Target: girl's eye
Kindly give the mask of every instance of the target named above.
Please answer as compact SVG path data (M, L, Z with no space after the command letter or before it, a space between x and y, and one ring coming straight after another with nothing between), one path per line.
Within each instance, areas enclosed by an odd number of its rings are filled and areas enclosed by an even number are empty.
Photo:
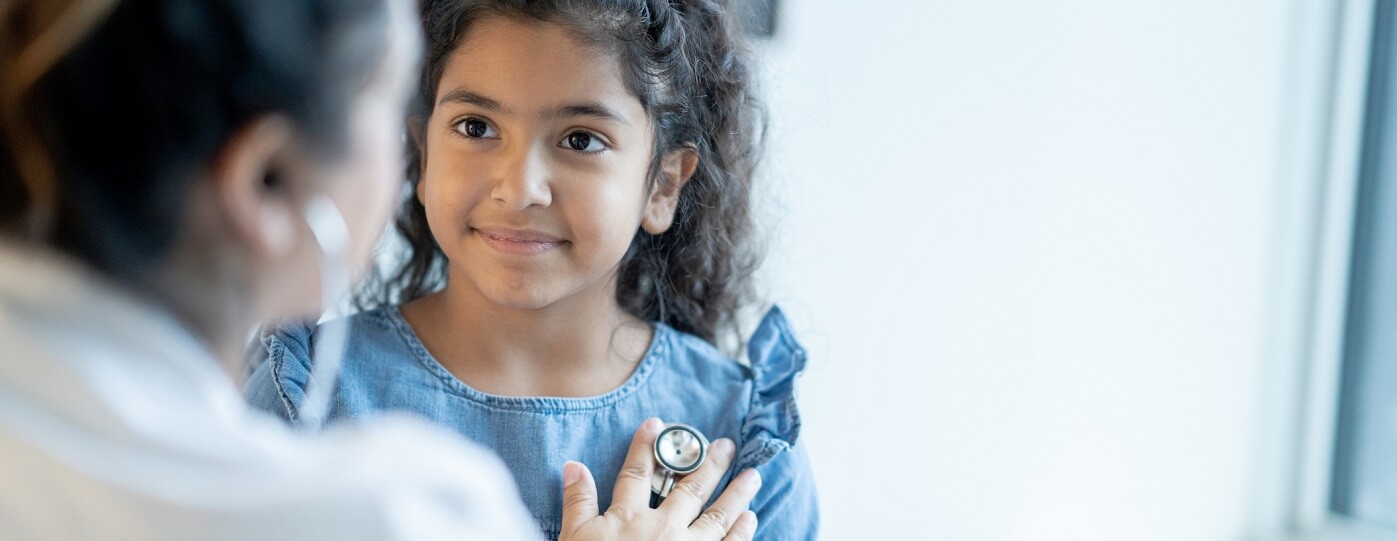
M498 135L492 126L481 120L473 118L468 118L457 123L456 127L456 131L467 138L498 138Z
M593 135L585 132L574 132L567 135L559 145L583 153L595 153L606 149L599 137Z

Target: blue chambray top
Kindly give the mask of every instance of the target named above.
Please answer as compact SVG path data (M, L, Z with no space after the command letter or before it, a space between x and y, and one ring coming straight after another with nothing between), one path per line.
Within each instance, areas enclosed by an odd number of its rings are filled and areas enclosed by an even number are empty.
M658 323L648 350L629 380L605 395L582 398L496 396L473 389L452 375L428 353L396 305L349 316L349 342L328 418L332 421L356 420L387 411L408 411L450 428L498 453L515 477L524 501L548 538L557 539L561 528L561 467L567 459L586 463L597 481L601 510L608 508L615 480L636 428L648 417L694 425L710 439L732 438L738 450L733 469L727 473L714 494L718 495L736 472L757 467L764 484L751 505L759 520L756 540L804 540L818 537L817 497L807 456L798 439L801 424L793 392L794 379L805 367L806 355L779 309L771 309L748 342L749 367L727 357L701 339ZM290 323L264 332L254 354L252 374L243 392L252 405L294 422L307 384L314 326Z

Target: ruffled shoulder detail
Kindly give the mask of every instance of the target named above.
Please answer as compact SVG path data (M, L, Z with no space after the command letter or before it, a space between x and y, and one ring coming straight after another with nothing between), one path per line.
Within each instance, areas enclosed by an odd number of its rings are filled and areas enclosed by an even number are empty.
M254 366L254 370L270 370L274 384L286 410L288 420L293 422L297 421L299 409L305 398L305 390L310 379L310 364L314 326L308 322L287 322L274 326L265 326L259 331L261 350L253 361L253 365L268 364L268 366Z
M748 353L753 379L753 388L749 410L741 431L743 442L738 454L737 463L742 468L760 466L795 444L799 435L801 422L795 399L794 384L797 376L805 369L807 357L806 350L797 342L783 313L778 307L773 307L766 315L748 342Z

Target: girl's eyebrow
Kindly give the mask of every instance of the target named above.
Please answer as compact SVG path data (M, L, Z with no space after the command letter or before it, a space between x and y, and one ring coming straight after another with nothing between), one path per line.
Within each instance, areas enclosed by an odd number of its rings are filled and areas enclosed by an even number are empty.
M618 123L627 126L632 125L620 113L598 102L581 102L556 106L543 114L547 118L580 117L593 117ZM506 108L497 101L476 92L463 89L454 89L439 100L438 106L444 105L448 103L460 103L474 105L493 112L498 112L506 114L513 114L512 110Z
M583 103L567 104L559 106L546 113L546 116L552 118L585 116L603 119L630 126L629 122L621 115L612 109L596 102L585 102Z
M499 112L509 114L513 112L505 108L497 101L477 93L463 89L455 89L448 93L439 100L438 106L444 105L448 103L461 103L475 105L493 112Z

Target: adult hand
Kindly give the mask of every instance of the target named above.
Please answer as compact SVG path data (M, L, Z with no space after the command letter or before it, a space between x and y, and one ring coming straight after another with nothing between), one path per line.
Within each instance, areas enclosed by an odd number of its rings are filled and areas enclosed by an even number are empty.
M719 439L711 445L707 459L700 469L682 479L658 508L650 509L651 479L655 464L651 447L663 426L660 420L652 418L644 422L634 437L616 483L611 505L604 514L599 514L596 482L585 466L574 461L564 465L563 520L559 541L645 540L668 540L751 541L756 529L757 517L747 508L762 484L758 472L749 469L736 476L711 507L702 509L733 460L736 445L729 439Z

